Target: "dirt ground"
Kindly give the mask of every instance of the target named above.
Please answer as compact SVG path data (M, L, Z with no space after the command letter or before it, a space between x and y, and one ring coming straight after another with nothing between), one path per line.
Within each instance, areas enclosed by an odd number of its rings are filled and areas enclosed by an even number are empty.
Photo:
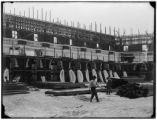
M89 102L90 96L90 94L71 96L60 96L46 95L45 93L46 89L41 89L38 91L32 91L28 94L9 95L3 96L3 103L5 107L6 111L6 114L11 117L23 117L21 118L27 117L25 118L32 117L37 117L48 118L53 117L58 118L56 117L67 118L71 117L74 118L87 118L91 117L96 118L101 118L101 117L105 118L112 117L112 118L117 117L115 118L124 117L136 117L134 118L141 117L150 117L153 113L153 96L134 99L130 99L118 96L113 93L110 95L106 95L106 93L103 93L99 92L98 94L100 101L101 102L96 102L95 97L92 103Z

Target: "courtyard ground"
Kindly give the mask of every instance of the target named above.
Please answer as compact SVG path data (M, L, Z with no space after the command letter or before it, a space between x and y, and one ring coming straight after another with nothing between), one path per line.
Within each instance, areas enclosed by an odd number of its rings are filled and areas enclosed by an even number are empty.
M46 89L39 89L39 91L32 91L28 94L7 95L3 96L3 103L5 107L6 112L5 112L8 116L13 117L21 117L23 118L34 117L51 118L49 117L62 118L70 118L68 117L77 118L87 118L91 117L96 118L111 118L109 117L115 118L113 117L119 118L123 117L128 118L128 117L143 118L150 118L153 113L153 96L134 99L130 99L118 96L113 93L110 95L106 95L106 93L99 92L98 94L100 101L101 102L96 102L95 98L94 98L92 103L89 102L90 96L90 94L79 95L73 96L60 96L46 95L45 93Z

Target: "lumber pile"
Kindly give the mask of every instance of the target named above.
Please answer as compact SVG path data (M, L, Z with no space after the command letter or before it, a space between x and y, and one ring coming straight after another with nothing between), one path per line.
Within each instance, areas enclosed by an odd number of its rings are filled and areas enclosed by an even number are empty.
M78 88L76 89L62 90L56 90L46 91L45 94L50 94L56 96L66 96L75 95L86 94L90 94L90 92L89 88ZM104 88L97 88L97 92L104 92L107 90Z
M77 83L63 82L65 83L57 82L36 82L32 83L32 85L38 87L38 88L47 89L58 89L56 90L61 89L68 89L81 88L85 88L86 87L84 83Z
M144 88L138 84L134 83L129 83L120 87L116 94L122 97L134 98L145 97L148 95L149 90L146 88Z
M28 88L25 84L21 83L3 83L2 88L2 94L5 95L19 94L24 94L29 93L29 89Z

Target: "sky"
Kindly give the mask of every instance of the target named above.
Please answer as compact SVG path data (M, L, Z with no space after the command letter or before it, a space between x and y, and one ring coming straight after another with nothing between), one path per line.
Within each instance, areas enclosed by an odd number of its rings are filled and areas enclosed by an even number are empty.
M147 31L148 33L152 33L154 29L154 9L150 6L148 2L15 2L13 3L4 3L3 5L3 9L5 13L9 13L14 14L14 8L15 10L15 14L18 15L24 16L24 10L25 12L25 16L29 18L29 8L30 10L30 17L33 18L33 8L34 10L34 18L37 19L37 10L38 12L38 19L42 19L41 10L43 9L44 12L43 17L45 21L45 19L46 18L47 21L57 21L57 17L64 25L64 21L68 22L69 26L71 23L71 21L73 21L75 26L76 26L78 21L81 25L81 28L83 28L83 24L85 24L88 30L92 23L92 30L95 31L95 21L97 25L97 30L99 33L100 29L100 23L103 34L105 31L105 26L108 34L109 32L109 27L111 27L111 34L113 34L113 32L114 26L117 32L119 28L119 30L121 35L124 34L124 30L125 31L125 35L134 34L143 34ZM50 19L50 10L51 12L51 20ZM45 16L47 12L47 17L45 17Z

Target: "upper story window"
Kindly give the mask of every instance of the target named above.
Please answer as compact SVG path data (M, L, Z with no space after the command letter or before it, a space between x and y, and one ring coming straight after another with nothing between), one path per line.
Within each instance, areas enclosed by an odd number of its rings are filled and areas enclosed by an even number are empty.
M86 42L84 42L84 46L86 46Z
M72 45L72 39L70 39L70 45Z
M12 33L12 38L17 39L17 31L13 30Z
M38 41L38 34L34 34L34 41Z
M110 45L109 46L109 50L111 50Z
M99 48L99 44L97 42L97 48Z
M148 51L148 49L147 45L142 45L142 51Z
M128 51L128 46L123 46L123 51Z
M57 44L57 37L54 37L54 44Z

